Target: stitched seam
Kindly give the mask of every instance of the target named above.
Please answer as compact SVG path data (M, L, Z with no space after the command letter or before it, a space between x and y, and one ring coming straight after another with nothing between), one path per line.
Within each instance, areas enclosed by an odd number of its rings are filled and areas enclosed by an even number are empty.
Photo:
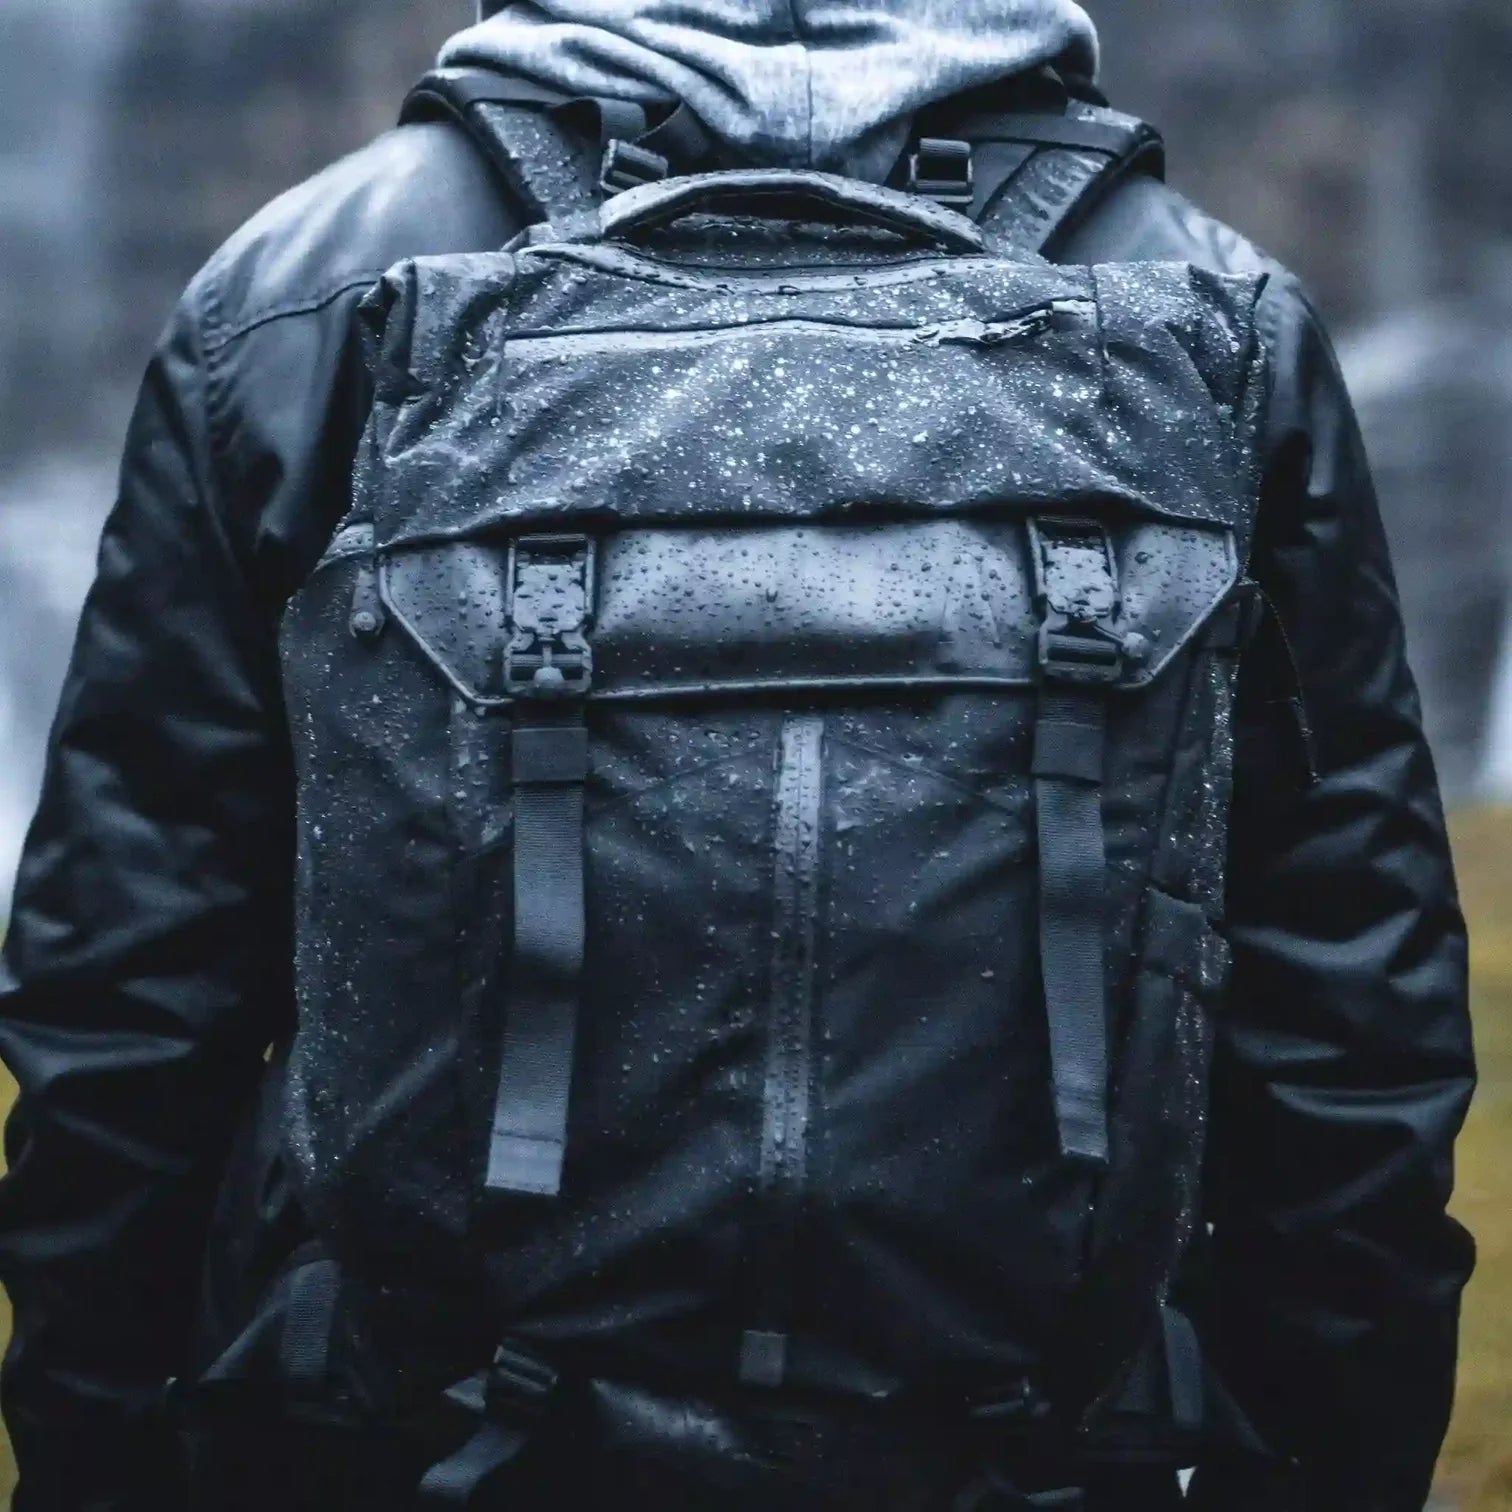
M218 339L224 327L216 283L208 279L199 300L203 316L201 323L201 341L203 353L203 379L209 482L217 493L225 493L220 484L226 448L224 444L224 380L218 358L225 343Z
M206 280L198 299L203 360L201 365L206 439L206 482L213 495L208 513L214 528L221 537L227 554L238 564L249 598L258 599L259 592L250 560L224 512L232 493L226 482L229 476L229 449L226 443L227 385L219 359L225 343L211 343L210 331L223 329L217 286L213 280ZM277 623L271 626L274 667L277 663Z
M213 336L206 330L206 351L219 349L263 326L281 319L318 312L355 289L370 287L384 277L387 267L363 273L351 275L340 284L318 295L269 307L230 328L218 320Z

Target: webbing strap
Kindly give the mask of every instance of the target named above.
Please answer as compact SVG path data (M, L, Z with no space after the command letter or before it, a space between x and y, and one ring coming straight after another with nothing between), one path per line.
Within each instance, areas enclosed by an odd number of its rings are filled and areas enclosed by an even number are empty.
M530 1442L531 1434L527 1427L487 1421L452 1455L433 1466L422 1479L419 1489L421 1507L466 1508L474 1504L476 1496L493 1477L517 1458Z
M297 1267L290 1278L288 1298L279 1344L280 1369L286 1381L298 1385L317 1385L327 1378L335 1317L341 1282L339 1266L332 1259L320 1259Z
M658 125L651 127L644 105L604 97L570 96L527 79L484 68L434 69L411 90L401 113L401 123L441 118L451 120L469 134L511 193L522 200L533 217L553 223L597 206L603 195L642 180L605 183L606 149L617 152L628 146L659 165L660 172L687 173L711 166L715 153L712 137L687 104L679 103Z
M1039 855L1039 953L1048 1024L1055 1115L1062 1155L1099 1164L1107 1163L1109 1062L1105 952L1107 892L1102 796L1107 739L1107 696L1122 676L1124 655L1116 625L1119 603L1116 562L1106 529L1094 520L1049 518L1030 521L1029 536L1036 597L1041 616L1037 651L1041 679L1032 759Z
M684 103L680 103L672 113L658 125L636 138L635 145L667 159L677 173L689 173L711 165L716 152L713 138L697 115Z
M1104 696L1094 691L1046 687L1040 695L1033 764L1039 850L1040 912L1040 959L1048 1020L1055 1109L1062 1155L1102 1163L1108 1158L1107 1101L1108 1064L1104 951L1106 882L1101 790L1106 739Z
M1193 1432L1201 1428L1204 1421L1204 1384L1201 1351L1196 1331L1188 1316L1167 1303L1160 1309L1172 1422L1180 1429Z
M1138 121L1097 107L1076 105L1076 114L1049 112L1009 112L970 117L957 128L967 140L1017 142L1033 146L1060 147L1099 152L1116 157L1122 157L1150 130Z
M600 202L597 187L601 145L594 137L600 133L605 120L599 101L576 99L525 79L487 69L437 69L420 80L407 97L400 115L400 124L445 118L460 126L487 160L510 194L523 203L532 220L553 220L594 207ZM583 131L571 119L577 111L599 110L600 132ZM622 124L636 125L628 116L615 117ZM644 131L643 111L636 120Z
M997 201L1002 190L1038 150L1034 145L1013 141L984 140L973 144L974 193L969 215L975 221L982 225L988 209Z
M988 203L979 222L997 247L1012 251L1045 253L1080 204L1093 196L1110 172L1110 160L1100 154L1056 148L1042 148L1031 152L1025 163L1002 188L996 199Z
M1143 123L1113 111L1076 103L1066 115L1012 114L972 119L960 127L961 136L978 142L977 196L972 213L994 244L1003 250L1036 252L1053 258L1061 245L1115 184L1136 173L1164 174L1164 148L1159 134Z
M489 1190L554 1195L560 1191L566 1140L570 1088L585 946L584 897L584 783L588 768L588 739L580 704L557 709L526 706L514 729L512 744L515 798L513 966L486 1180ZM556 721L543 722L547 713L558 713Z

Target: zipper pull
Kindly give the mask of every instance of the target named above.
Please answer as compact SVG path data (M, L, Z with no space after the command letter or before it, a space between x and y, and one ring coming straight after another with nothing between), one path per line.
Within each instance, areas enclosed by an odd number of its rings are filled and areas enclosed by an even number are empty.
M360 641L373 642L382 633L387 621L387 615L382 602L378 583L376 555L369 555L360 559L353 588L349 625L352 635Z
M964 319L920 328L913 339L922 344L991 347L1037 338L1051 329L1059 315L1073 306L1068 301L1055 301L1011 320L995 321Z

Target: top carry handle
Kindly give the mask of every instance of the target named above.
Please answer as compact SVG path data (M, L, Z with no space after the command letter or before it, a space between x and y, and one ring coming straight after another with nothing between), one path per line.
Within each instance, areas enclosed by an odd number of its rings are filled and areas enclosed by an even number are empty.
M933 242L954 253L982 255L988 249L982 232L966 217L921 198L828 173L800 170L748 169L685 176L640 186L613 197L597 213L597 238L623 238L636 231L664 225L690 214L727 208L741 214L766 214L786 219L803 206L842 213L847 219Z

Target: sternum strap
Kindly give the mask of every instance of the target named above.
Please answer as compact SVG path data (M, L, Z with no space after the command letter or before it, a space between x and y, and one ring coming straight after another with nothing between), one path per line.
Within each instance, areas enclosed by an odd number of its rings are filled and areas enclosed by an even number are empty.
M1101 798L1106 740L1105 696L1096 690L1043 687L1040 697L1033 759L1040 870L1040 958L1048 1022L1055 1111L1062 1155L1103 1163L1108 1159L1108 1043L1105 969L1106 861Z
M490 1190L555 1195L560 1191L567 1132L568 1110L585 949L584 848L584 785L588 768L588 738L580 702L565 705L525 706L512 736L514 792L514 948L498 1088L489 1149L487 1185Z

